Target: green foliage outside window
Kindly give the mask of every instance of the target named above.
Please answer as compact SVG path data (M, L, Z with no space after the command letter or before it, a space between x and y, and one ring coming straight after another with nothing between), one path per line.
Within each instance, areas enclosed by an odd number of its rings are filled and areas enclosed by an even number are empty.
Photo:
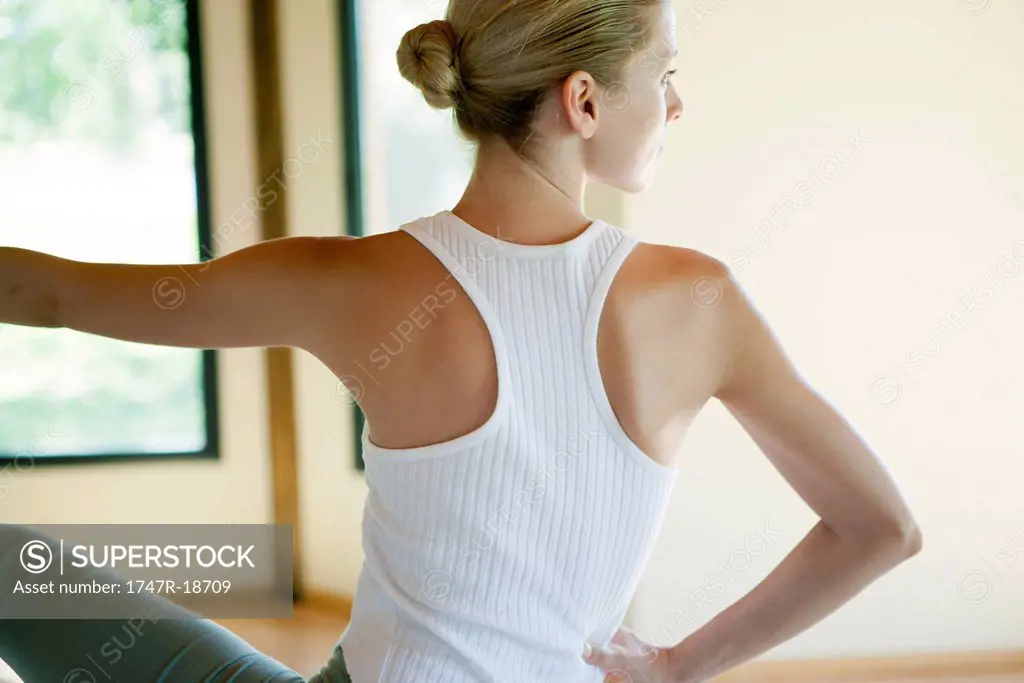
M89 262L160 263L194 262L199 256L197 201L185 0L0 0L0 245L25 247ZM203 351L132 344L71 331L0 325L0 458L196 452L207 448Z

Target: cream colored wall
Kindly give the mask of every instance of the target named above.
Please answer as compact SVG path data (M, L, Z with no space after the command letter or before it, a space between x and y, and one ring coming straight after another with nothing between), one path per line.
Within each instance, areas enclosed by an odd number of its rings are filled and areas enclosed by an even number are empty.
M857 3L747 2L677 2L681 51L677 81L686 105L652 190L628 201L629 227L646 239L698 248L730 264L804 375L857 427L891 468L924 529L924 550L811 631L771 652L769 658L850 655L1024 647L1024 473L1019 426L1024 410L1024 365L1019 354L1024 327L1024 81L1024 6L1001 0L863 0ZM684 448L685 461L669 517L632 612L635 626L660 642L677 641L755 586L804 535L816 519L769 465L731 417L714 401L698 419Z
M224 453L220 461L193 462L143 461L85 466L34 467L21 462L20 470L5 473L6 496L0 504L0 517L5 522L34 525L68 523L266 523L272 521L269 459L266 426L266 397L262 350L233 350L219 354L220 414ZM231 227L231 217L255 191L254 148L246 0L203 0L203 46L206 69L206 94L212 216L217 254L252 244L258 230ZM139 230L145 230L144 216L140 216Z
M345 235L344 194L344 144L342 140L337 5L334 0L290 0L278 3L285 135L285 156L296 161L285 165L289 177L288 218L293 235ZM303 586L310 591L340 595L353 595L362 559L360 520L367 489L362 474L354 469L353 425L351 400L329 370L310 354L297 353L295 382L299 460L300 518Z

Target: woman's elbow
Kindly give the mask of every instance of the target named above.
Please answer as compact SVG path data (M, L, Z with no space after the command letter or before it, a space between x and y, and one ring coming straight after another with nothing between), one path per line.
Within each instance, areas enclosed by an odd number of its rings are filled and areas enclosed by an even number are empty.
M903 544L907 559L920 553L923 548L923 535L920 528L915 521L911 520L909 527L905 529L902 536L903 540Z
M857 524L843 529L835 529L835 533L838 538L843 539L859 548L859 552L869 554L878 557L883 556L897 563L907 560L920 552L923 546L923 536L920 528L912 517L900 518L882 517L873 522L867 522L862 517Z
M880 551L892 556L897 562L901 562L918 554L923 549L923 534L917 522L912 517L904 520L895 520L879 527L874 536L876 544Z

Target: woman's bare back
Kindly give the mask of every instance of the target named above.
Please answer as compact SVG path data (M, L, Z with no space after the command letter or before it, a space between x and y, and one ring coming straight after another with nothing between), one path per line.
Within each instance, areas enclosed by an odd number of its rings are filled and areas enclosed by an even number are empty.
M413 238L401 231L356 240L348 244L361 264L354 289L364 305L347 308L350 318L329 327L340 338L334 349L317 354L342 379L367 416L372 443L387 448L411 448L450 440L481 427L494 411L498 394L497 370L491 337L475 305L445 267ZM721 317L716 311L723 291L715 261L695 251L656 244L638 243L614 280L600 320L597 345L601 374L612 408L627 435L652 459L669 467L689 424L719 386L725 362L722 352Z

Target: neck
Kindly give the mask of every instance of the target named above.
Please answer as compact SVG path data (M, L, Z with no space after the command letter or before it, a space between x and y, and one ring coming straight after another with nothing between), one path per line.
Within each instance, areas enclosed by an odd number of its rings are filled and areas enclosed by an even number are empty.
M544 245L565 242L580 234L591 222L582 210L586 178L580 169L571 169L544 159L528 162L518 157L505 143L484 143L480 148L472 177L462 198L453 211L459 218L497 239L524 245Z

